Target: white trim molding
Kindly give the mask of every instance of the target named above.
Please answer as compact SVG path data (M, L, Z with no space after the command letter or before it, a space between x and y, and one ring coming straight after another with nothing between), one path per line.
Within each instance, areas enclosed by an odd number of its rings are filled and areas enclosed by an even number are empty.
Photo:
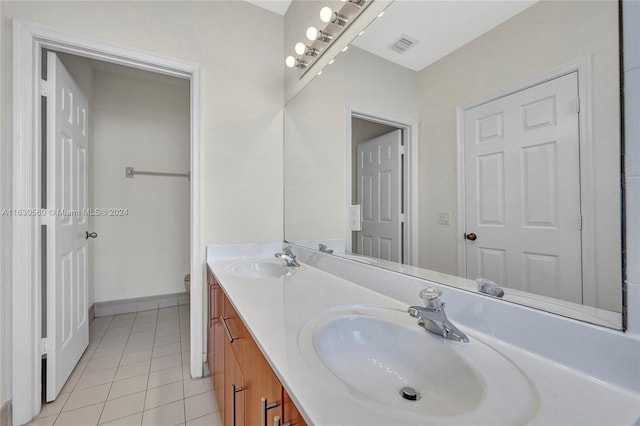
M13 83L12 208L40 208L40 202L40 89L40 53L44 48L190 80L191 84L191 118L190 122L191 148L191 363L190 373L194 377L201 377L203 373L202 354L204 350L204 301L205 261L201 229L202 206L201 163L202 117L202 73L200 65L176 60L121 46L117 46L41 25L24 22L13 19ZM13 424L27 424L40 410L41 374L40 338L41 302L41 248L40 219L36 217L17 217L12 220L11 253L12 277L12 356Z
M418 120L387 113L367 109L347 104L346 119L346 175L347 179L346 186L346 218L345 241L347 250L352 251L352 232L350 228L350 216L349 207L352 203L352 118L357 118L402 129L404 134L406 163L403 177L405 184L404 205L405 218L404 241L404 250L406 254L405 263L414 266L419 266L419 251L418 178L418 152L419 148L418 125Z
M464 240L465 226L465 210L464 129L464 114L467 110L574 72L578 73L578 95L580 102L579 129L580 135L580 171L582 222L582 251L583 303L594 307L596 300L596 283L595 260L596 256L595 237L595 195L593 145L592 94L592 55L587 55L565 64L501 91L493 93L471 102L457 107L458 208L458 275L466 278L466 253Z

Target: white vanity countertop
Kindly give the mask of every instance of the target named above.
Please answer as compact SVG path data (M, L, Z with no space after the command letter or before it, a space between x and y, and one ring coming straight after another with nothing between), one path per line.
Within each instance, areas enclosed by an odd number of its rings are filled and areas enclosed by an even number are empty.
M334 388L311 368L299 348L298 333L308 320L321 312L345 305L367 305L406 309L407 304L305 264L288 277L260 279L239 277L230 270L232 265L252 259L272 261L278 247L266 245L261 249L242 250L238 245L221 256L221 251L208 249L208 264L265 356L301 412L308 424L321 425L381 425L404 424L375 412L355 401L343 392ZM540 408L527 424L538 425L633 425L640 418L640 394L604 382L498 339L480 331L455 324L473 339L474 335L503 354L519 367L532 381L538 393ZM447 289L444 288L443 300L447 301Z

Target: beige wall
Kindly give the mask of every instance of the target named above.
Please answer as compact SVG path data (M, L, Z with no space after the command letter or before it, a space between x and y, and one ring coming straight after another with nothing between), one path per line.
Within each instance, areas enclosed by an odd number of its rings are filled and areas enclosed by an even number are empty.
M617 1L577 2L545 1L537 4L419 72L420 112L420 267L457 275L458 264L457 183L457 148L456 107L502 90L589 54L593 54L593 136L596 209L597 307L620 311L620 251L619 178L620 138L618 56L618 47ZM438 225L437 218L438 210L451 211L452 225Z
M260 8L241 1L190 2L8 2L4 3L4 16L38 23L98 40L202 65L204 73L203 119L204 137L202 150L204 171L203 242L216 243L280 240L282 236L281 218L282 212L282 160L281 156L283 83L282 50L283 18ZM4 87L9 85L11 61L10 50L3 50ZM10 25L6 25L3 36L10 39ZM251 54L242 54L251 45Z
M190 212L189 182L186 178L143 176L125 178L125 166L132 166L139 170L163 171L183 173L189 171L189 81L166 77L157 82L140 76L132 77L106 72L96 72L94 81L93 114L93 138L90 154L93 160L92 208L127 208L127 215L120 217L94 217L91 229L98 233L98 238L91 241L93 270L92 280L95 302L99 302L182 292L184 275L189 272L189 216Z

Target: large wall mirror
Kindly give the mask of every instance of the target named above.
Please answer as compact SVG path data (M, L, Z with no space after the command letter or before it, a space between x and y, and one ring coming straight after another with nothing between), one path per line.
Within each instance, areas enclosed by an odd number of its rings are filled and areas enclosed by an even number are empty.
M478 292L478 279L490 280L503 290L502 299L613 328L623 329L621 201L621 140L619 4L614 1L396 1L285 106L285 241L377 266Z

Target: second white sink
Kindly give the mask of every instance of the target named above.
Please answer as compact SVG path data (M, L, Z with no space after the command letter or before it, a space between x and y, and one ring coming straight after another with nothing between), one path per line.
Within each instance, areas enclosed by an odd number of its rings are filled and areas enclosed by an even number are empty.
M294 267L287 267L284 263L265 260L261 260L259 261L244 261L230 265L230 272L240 277L247 278L265 279L266 278L280 278L289 275L293 272Z

